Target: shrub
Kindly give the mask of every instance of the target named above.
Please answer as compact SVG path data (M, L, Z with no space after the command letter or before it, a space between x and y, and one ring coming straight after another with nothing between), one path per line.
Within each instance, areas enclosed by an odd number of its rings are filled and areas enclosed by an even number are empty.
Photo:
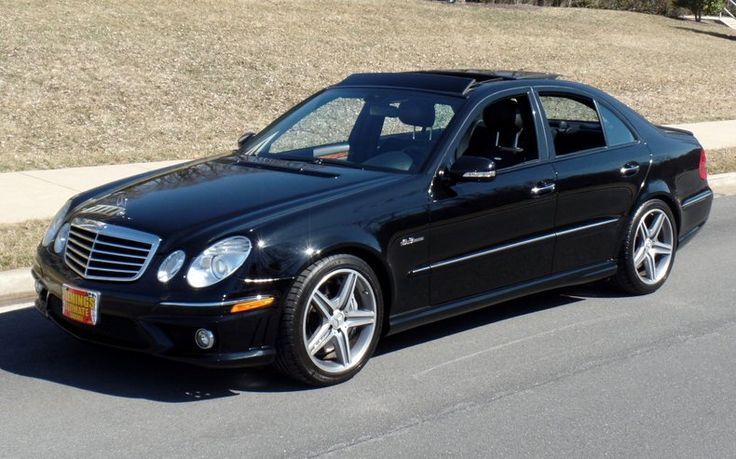
M681 11L680 5L676 5L674 0L465 0L471 2L502 4L527 4L539 6L570 7L580 7L606 9L632 11L653 14L672 16L677 16ZM726 0L702 0L705 1L714 1L721 2Z
M703 14L716 14L724 8L725 4L725 0L675 0L676 5L687 9L691 11L695 17L696 21L700 21Z

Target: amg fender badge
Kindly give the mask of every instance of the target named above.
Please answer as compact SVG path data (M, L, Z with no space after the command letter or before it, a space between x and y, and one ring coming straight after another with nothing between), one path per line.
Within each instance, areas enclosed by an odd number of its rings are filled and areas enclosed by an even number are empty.
M404 238L400 241L400 245L402 246L406 246L420 242L424 241L424 237L420 236L421 237L410 237Z

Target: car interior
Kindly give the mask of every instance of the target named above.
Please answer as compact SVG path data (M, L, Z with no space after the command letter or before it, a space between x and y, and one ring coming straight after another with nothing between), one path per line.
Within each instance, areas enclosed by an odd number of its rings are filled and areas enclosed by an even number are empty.
M498 170L533 160L538 158L537 140L533 118L528 96L520 95L494 102L487 106L473 123L461 140L458 150L458 156L464 155L485 157L493 160Z
M567 95L548 94L542 93L540 99L547 118L554 142L555 151L557 156L561 156L580 151L604 147L606 146L605 138L595 105L592 100L580 97L574 97Z
M311 123L309 115L286 129L283 138L296 133L307 139L307 145L301 146L305 140L276 146L279 141L278 137L265 147L266 153L293 158L311 158L327 162L340 162L372 168L411 172L415 172L424 164L438 140L454 115L453 106L428 96L412 95L399 97L382 95L363 99L359 113L346 117L332 116L314 116L319 123ZM314 145L308 135L315 135L314 140L330 137L341 140ZM329 131L322 131L326 125L332 126Z
M382 132L377 147L376 154L361 163L366 165L384 167L407 171L416 170L422 165L442 131L442 129L433 129L436 118L435 104L429 100L413 99L408 99L388 106L396 109L395 117L387 113L383 120ZM384 136L386 124L394 119L399 123L394 122L393 131L389 130Z
M417 172L426 161L438 140L454 115L454 108L431 97L420 95L387 96L383 95L357 99L361 106L349 119L339 117L320 120L335 126L328 131L318 131L322 136L326 133L340 140L298 148L285 148L274 153L284 153L288 156L346 163L380 169L410 172ZM481 111L461 138L457 151L457 158L464 155L483 157L494 160L497 171L540 158L531 102L527 94L520 94L492 102ZM606 146L605 137L595 104L591 99L571 94L541 93L540 98L554 142L555 154L559 156ZM286 130L304 134L315 133L311 128L299 127L301 122ZM338 134L338 124L345 134Z

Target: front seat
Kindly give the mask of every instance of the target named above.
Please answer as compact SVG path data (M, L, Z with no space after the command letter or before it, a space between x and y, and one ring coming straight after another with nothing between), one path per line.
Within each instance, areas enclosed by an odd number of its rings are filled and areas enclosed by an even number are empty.
M414 167L418 167L423 163L431 148L432 134L432 127L435 122L435 110L433 102L419 99L409 99L400 103L398 109L398 118L403 124L412 126L413 130L410 140L398 139L387 142L382 147L380 153L365 161L364 164L408 171Z
M517 101L513 99L509 99L493 104L485 109L483 114L484 122L493 140L495 149L495 156L498 157L502 167L508 167L523 161L523 157L524 149L520 142L523 132L524 124L521 110Z
M483 110L483 122L478 124L473 131L465 154L486 157L494 160L498 168L508 167L523 162L525 148L522 135L524 126L522 114L517 101L513 99L508 99L491 104Z

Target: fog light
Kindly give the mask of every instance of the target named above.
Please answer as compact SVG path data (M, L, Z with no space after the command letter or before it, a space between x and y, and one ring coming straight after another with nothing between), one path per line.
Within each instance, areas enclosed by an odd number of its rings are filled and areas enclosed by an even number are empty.
M202 349L209 349L213 347L215 340L214 335L211 331L204 329L198 329L195 333L195 342L198 347Z
M37 295L40 295L44 289L44 285L38 280L36 280L34 286Z

